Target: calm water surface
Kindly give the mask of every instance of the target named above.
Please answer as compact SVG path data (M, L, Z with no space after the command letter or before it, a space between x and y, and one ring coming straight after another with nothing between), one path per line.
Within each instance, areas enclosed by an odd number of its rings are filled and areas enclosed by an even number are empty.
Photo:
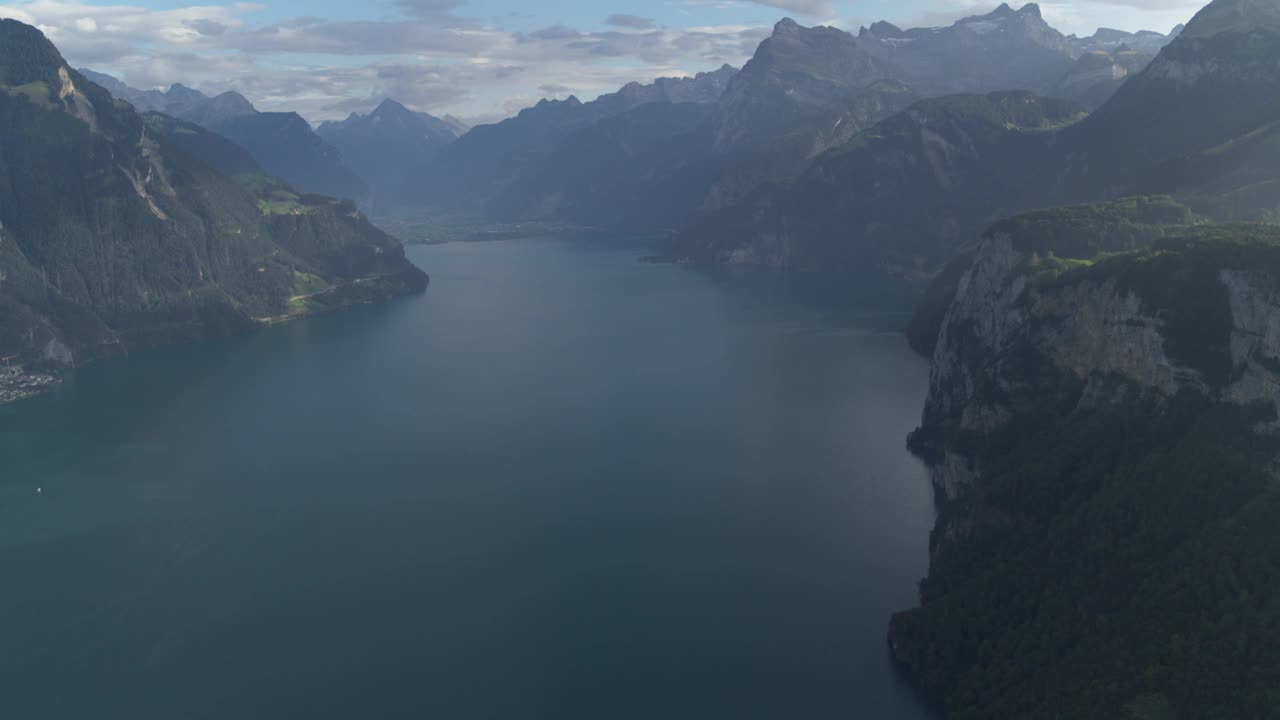
M428 295L276 328L229 342L169 349L87 368L51 396L0 409L0 712L6 720L378 718L604 720L615 718L912 719L930 715L890 666L884 638L890 612L910 605L925 569L933 500L925 472L903 447L922 405L928 370L894 331L906 316L873 291L838 306L798 298L778 287L637 263L638 251L592 250L556 240L417 248L410 254L434 276Z

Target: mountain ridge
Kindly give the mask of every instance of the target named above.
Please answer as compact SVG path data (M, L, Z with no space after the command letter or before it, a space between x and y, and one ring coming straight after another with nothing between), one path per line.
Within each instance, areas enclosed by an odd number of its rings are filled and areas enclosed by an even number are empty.
M267 171L304 191L362 202L367 198L369 189L366 183L346 166L340 152L318 135L306 120L295 112L261 112L243 95L230 90L213 97L181 84L174 84L166 92L137 90L110 76L89 71L91 77L102 79L114 95L143 111L158 112L191 122L224 136L248 150Z

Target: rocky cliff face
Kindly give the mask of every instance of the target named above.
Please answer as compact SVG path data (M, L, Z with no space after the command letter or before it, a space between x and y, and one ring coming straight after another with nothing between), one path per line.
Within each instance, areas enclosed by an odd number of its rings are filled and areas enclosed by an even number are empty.
M954 302L945 319L933 359L930 390L925 411L925 428L949 437L990 435L1052 397L1083 408L1128 402L1137 394L1164 402L1186 391L1244 407L1263 403L1280 408L1280 276L1227 259L1221 267L1208 268L1209 303L1222 302L1229 335L1229 355L1219 364L1229 369L1224 376L1177 355L1170 338L1172 309L1142 294L1128 264L1087 266L1088 260L1065 260L1024 245L1008 234L995 234L980 245L971 268L961 279ZM937 446L942 454L934 475L939 488L953 500L973 482L975 467L949 442ZM1152 236L1174 236L1195 231L1173 223ZM1199 341L1212 344L1213 336L1207 333Z
M1280 570L1280 538L1271 519L1280 509L1276 478L1280 439L1280 233L1274 226L1202 225L1166 198L1046 211L999 223L988 235L958 282L938 338L923 425L910 442L930 463L942 510L932 538L931 570L921 585L921 607L894 617L889 636L896 658L958 718L1264 717L1272 687L1256 669L1280 667L1280 654L1262 649L1278 642L1273 610L1254 611L1256 595L1280 581L1276 572L1231 569L1232 558L1253 558ZM1227 665L1236 669L1216 675L1202 669Z

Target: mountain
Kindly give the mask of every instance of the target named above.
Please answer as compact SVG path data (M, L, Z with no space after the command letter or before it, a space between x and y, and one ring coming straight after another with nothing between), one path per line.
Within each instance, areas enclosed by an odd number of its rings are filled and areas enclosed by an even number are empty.
M1131 79L1097 112L1048 138L1053 154L1042 161L1038 172L1026 178L1017 197L1000 199L1007 209L1026 209L1109 199L1131 195L1170 195L1209 221L1275 221L1280 218L1280 184L1273 172L1280 160L1280 107L1268 100L1277 82L1269 69L1280 53L1280 34L1270 22L1272 6L1219 0L1201 11L1186 28L1176 28L1171 41L1148 68ZM955 293L956 272L948 272L949 283L930 289L931 299L912 332L913 345L930 349L941 321L938 299Z
M460 137L468 132L474 126L450 114L446 114L441 120L447 124L453 131L456 136Z
M368 223L351 203L297 194L267 177L248 175L235 179L221 174L169 139L205 132L170 119L163 133L105 90L67 66L54 46L36 29L13 20L0 20L0 356L13 356L28 368L63 368L160 342L220 335L253 327L257 322L425 288L426 277L405 259L401 245ZM209 137L188 147L233 150L224 138ZM236 169L252 169L249 158L240 154Z
M903 31L887 23L880 23L860 33L858 39L874 46L873 51L882 55L894 78L909 85L925 96L1016 90L1041 91L1068 70L1079 51L1069 40L1045 21L1037 4L1027 4L1017 11L1004 3L991 13L964 18L946 28L919 28Z
M1000 216L1040 207L1110 199L1132 194L1170 194L1211 219L1263 220L1280 217L1280 191L1268 174L1276 156L1276 88L1280 46L1266 10L1258 21L1241 20L1241 6L1227 3L1226 11L1215 3L1201 13L1151 60L1124 44L1139 39L1155 47L1165 36L1101 31L1088 40L1067 39L1076 48L1112 45L1120 49L1089 51L1051 92L1101 107L1085 118L1081 108L1035 127L1009 120L1009 132L972 133L973 121L991 130L1000 113L979 113L974 117L955 116L902 133L875 128L815 160L811 168L792 182L762 187L740 203L690 225L677 239L675 255L706 262L740 262L790 266L809 264L874 263L893 273L928 274L941 268L952 254L971 246L983 227ZM926 102L887 122L900 131L939 108ZM907 33L880 25L862 35L890 38ZM909 144L885 142L894 138L917 138Z
M411 172L430 163L438 151L465 133L457 124L422 113L415 112L394 101L387 99L368 115L352 114L344 121L324 123L317 128L317 135L337 149L348 165L369 184L371 191L370 205L375 206L380 198L390 198L402 193Z
M706 123L713 106L700 103L658 103L646 104L575 131L539 157L533 158L486 204L486 211L501 217L535 221L571 217L580 224L640 228L675 223L692 209L715 170L700 160L701 145L690 138Z
M912 344L931 353L930 389L921 427L909 443L930 465L941 506L919 608L894 617L889 640L896 659L957 718L1213 718L1273 716L1280 659L1275 588L1280 586L1280 536L1271 520L1280 509L1275 463L1280 454L1280 332L1280 232L1275 224L1220 223L1245 219L1275 220L1280 209L1280 118L1273 97L1280 38L1280 5L1271 1L1215 0L1093 116L1053 135L1054 162L1044 167L1044 202L1079 196L1105 200L1031 212L995 222L973 250L938 276L912 328ZM1136 191L1173 193L1112 199Z
M244 175L267 175L249 151L222 136L193 123L186 122L160 112L148 112L141 116L146 126L155 136L165 138L171 145L223 175L233 176Z
M647 104L656 104L682 114L677 105L713 103L736 70L728 66L690 78L660 79L648 86L634 84L585 104L573 96L563 101L545 100L500 123L475 127L439 152L434 161L412 175L399 204L410 207L427 205L445 214L467 221L493 219L498 214L488 206L539 164L564 145L568 137L601 121L624 114Z
M537 220L648 229L679 227L734 206L762 188L785 185L799 176L814 160L921 99L963 93L983 94L1016 90L1051 92L1096 106L1119 87L1125 75L1139 71L1166 37L1157 33L1102 32L1085 39L1064 36L1046 23L1037 5L1029 4L1016 11L1004 4L991 13L965 18L947 27L904 30L882 21L853 35L830 27L805 28L789 18L781 21L738 74L727 69L699 78L631 86L591 103L546 101L497 126L477 128L449 147L411 183L401 205L425 204L436 216L454 223ZM576 155L572 148L579 137L590 142L610 165ZM694 127L695 112L675 106L692 102L711 109ZM1081 61L1089 52L1107 52L1108 65L1099 57ZM656 104L670 110L637 110L645 104Z
M262 114L243 96L235 92L226 92L210 98L197 91L176 84L169 91L170 96L180 92L179 101L160 111L211 129L245 118Z
M105 89L114 97L125 101L133 105L138 111L162 111L168 100L166 93L156 90L143 91L132 87L112 76L83 67L78 69L79 73L87 79Z
M368 184L344 164L341 153L320 137L306 121L296 113L279 112L261 113L240 93L228 92L212 97L178 83L165 92L136 90L107 75L87 71L87 77L97 78L116 97L130 103L140 111L158 112L199 125L226 137L249 151L266 171L305 192L364 202L369 192Z
M1222 36L1250 36L1258 33L1275 34L1280 32L1280 6L1270 0L1215 0L1195 16L1182 32L1182 36L1191 39L1206 39Z
M1185 26L1179 25L1167 35L1152 31L1141 31L1134 33L1121 30L1101 28L1088 38L1079 38L1073 35L1068 37L1068 42L1081 54L1092 52L1114 52L1125 48L1138 52L1148 54L1152 57L1182 32Z
M772 36L762 42L751 59L729 85L720 100L714 123L713 149L720 154L738 149L758 147L800 129L835 125L840 118L832 110L848 103L876 82L892 79L892 72L874 45L862 42L842 31L827 27L803 28L788 18L776 24Z
M1136 193L1173 193L1199 213L1224 221L1253 221L1280 222L1280 178L1276 177L1275 169L1280 163L1280 112L1272 112L1260 126L1218 145L1180 156L1159 165L1146 179L1135 186Z
M1129 78L1146 68L1155 57L1156 52L1134 49L1126 45L1121 45L1113 51L1095 50L1085 53L1064 77L1047 90L1047 95L1074 100L1095 109L1111 98Z
M1062 139L1069 157L1060 184L1062 191L1055 199L1069 202L1122 194L1150 181L1155 170L1166 162L1241 138L1272 121L1280 77L1273 69L1280 63L1280 11L1273 1L1217 0L1196 15L1181 34L1165 48L1146 70L1129 80L1111 100Z
M1280 536L1272 519L1280 509L1273 462L1280 453L1280 409L1274 389L1280 381L1280 230L1271 225L1208 225L1170 198L1157 197L1040 211L994 225L955 286L933 358L926 412L910 443L931 465L941 513L931 541L931 572L921 586L921 607L894 617L890 635L892 652L917 681L942 700L952 718L1237 718L1273 716L1280 649L1276 587L1280 587Z
M204 126L244 147L271 174L302 191L362 202L369 194L369 185L345 164L340 151L322 139L300 115L290 112L240 114L210 122Z
M259 112L248 100L238 93L228 92L212 98L199 91L181 84L175 84L165 91L136 89L109 75L82 68L78 71L87 78L106 89L115 97L130 103L141 112L154 112L168 115L204 126L242 115L251 115Z
M925 100L869 129L851 142L818 158L803 174L790 183L762 187L745 200L685 229L676 240L677 255L706 263L752 264L795 268L878 267L894 274L927 275L999 216L1033 202L1037 174L1056 159L1053 131L1085 117L1085 108L1069 101L1043 98L1025 91L979 96L961 95Z

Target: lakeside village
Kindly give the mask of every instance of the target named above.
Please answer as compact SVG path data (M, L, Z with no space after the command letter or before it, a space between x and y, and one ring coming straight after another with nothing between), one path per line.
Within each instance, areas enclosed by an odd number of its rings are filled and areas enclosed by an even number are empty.
M27 373L21 365L13 364L14 357L0 359L0 406L38 395L46 391L59 381L57 377L51 375L32 373Z

